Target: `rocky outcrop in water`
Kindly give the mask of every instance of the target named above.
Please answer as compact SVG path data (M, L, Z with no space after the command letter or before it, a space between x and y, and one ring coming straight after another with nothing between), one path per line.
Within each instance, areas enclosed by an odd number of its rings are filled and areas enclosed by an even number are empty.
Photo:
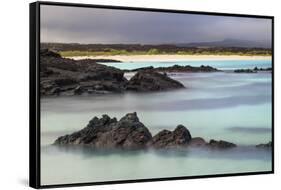
M235 72L233 73L257 73L257 71L250 69L237 69L233 71Z
M96 117L93 118L85 128L81 130L70 135L63 136L58 138L55 142L55 144L66 145L75 145L79 144L92 146L96 148L119 148L136 149L145 147L147 143L152 139L152 137L149 131L139 120L136 113L129 113L119 120L118 122L116 118L111 118L107 115L103 115L100 119Z
M259 144L255 146L258 148L272 148L272 142L271 141L270 142L263 144Z
M103 94L112 93L122 93L126 91L144 92L168 90L170 89L181 88L184 86L179 82L174 80L163 74L152 72L139 72L129 82L124 76L124 71L116 68L100 64L95 60L90 59L78 60L63 58L58 54L54 52L46 50L41 50L40 59L40 92L42 96L65 95Z
M198 67L196 67L188 65L187 66L173 65L174 66L166 67L159 67L155 68L152 66L146 67L130 70L124 70L122 71L129 72L147 71L164 72L175 72L173 73L180 72L185 72L183 73L190 72L217 72L221 71L213 67L207 65L207 66L202 65Z
M191 139L188 144L190 147L204 147L208 144L207 143L203 138L199 137L195 137Z
M174 131L164 130L161 131L155 135L149 143L148 146L150 146L156 148L169 148L178 147L187 146L189 142L190 142L192 138L190 132L182 125L178 125Z
M116 92L120 92L124 91L127 80L124 76L124 72L118 69L98 64L95 61L88 59L77 61L60 57L60 55L50 51L42 51L40 58L40 89L41 95L72 95L108 93Z
M212 139L208 144L208 145L210 148L223 149L233 148L236 147L236 144L229 142L221 140L217 141Z
M174 89L183 88L185 87L179 82L168 77L167 75L163 74L153 71L139 71L129 80L126 86L126 90L131 91L142 92L161 91Z
M95 117L91 120L89 122L87 126L81 130L73 133L72 134L59 137L54 143L56 145L84 145L99 149L111 149L115 148L130 149L143 149L147 148L162 149L178 148L197 147L224 149L237 147L232 143L224 141L218 141L212 140L207 144L204 139L200 137L191 138L192 137L188 129L182 125L178 125L173 131L163 130L152 137L150 131L139 120L136 113L133 113L128 113L118 121L116 118L111 118L107 115L104 115L100 118Z
M260 68L256 67L253 69L238 69L234 70L234 73L257 73L261 71L262 72L267 72L265 71L269 72L272 72L272 68L268 67L269 68Z

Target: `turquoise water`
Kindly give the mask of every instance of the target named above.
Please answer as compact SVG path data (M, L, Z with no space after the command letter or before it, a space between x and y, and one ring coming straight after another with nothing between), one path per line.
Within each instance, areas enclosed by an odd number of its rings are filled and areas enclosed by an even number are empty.
M158 62L152 61L154 62L144 61L145 62L139 61L134 62L110 63L100 63L110 66L116 67L120 69L130 69L128 70L152 66L156 68L159 67L169 67L175 65L185 66L187 65L196 66L207 65L223 70L229 70L243 68L254 68L255 66L264 68L271 67L271 60L265 60L267 59L263 60L224 60L204 61L172 61Z
M272 108L271 101L271 73L267 72L252 74L240 74L220 72L216 73L188 73L168 74L185 85L185 89L166 92L137 94L133 93L110 95L92 96L47 98L41 99L41 180L43 184L75 183L120 180L183 176L250 172L271 170L271 150L256 149L253 145L267 142L271 140L271 112ZM193 137L200 136L208 141L212 138L226 140L236 143L240 147L227 151L214 151L191 149L184 151L167 151L157 152L153 151L113 152L104 152L91 149L73 148L58 148L50 145L59 136L79 130L85 126L92 117L101 115L105 113L119 119L127 113L137 111L139 119L155 134L163 129L173 130L179 124L185 125L190 131ZM125 77L132 77L131 73Z

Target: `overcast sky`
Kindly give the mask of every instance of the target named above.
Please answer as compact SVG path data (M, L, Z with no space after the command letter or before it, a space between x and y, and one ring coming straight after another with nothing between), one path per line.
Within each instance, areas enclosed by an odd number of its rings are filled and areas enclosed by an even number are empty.
M147 12L139 11L117 10L89 8L68 7L44 5L41 5L41 42L85 43L138 43L145 44L178 43L201 42L222 40L227 38L262 42L267 44L271 44L271 19L265 19L217 16L171 13Z

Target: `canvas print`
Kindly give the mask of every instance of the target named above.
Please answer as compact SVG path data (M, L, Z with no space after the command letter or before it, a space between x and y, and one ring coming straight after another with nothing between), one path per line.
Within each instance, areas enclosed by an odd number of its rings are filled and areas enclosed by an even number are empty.
M168 179L180 177L193 177L236 174L250 174L272 171L272 73L272 18L185 12L168 12L148 10L134 10L98 7L61 6L42 4L40 9L40 185L53 185L155 179Z

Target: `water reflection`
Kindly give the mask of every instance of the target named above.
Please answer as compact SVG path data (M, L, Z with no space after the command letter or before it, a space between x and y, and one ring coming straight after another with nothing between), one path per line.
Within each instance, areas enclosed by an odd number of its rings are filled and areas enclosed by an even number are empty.
M162 157L164 157L168 159L177 157L194 158L222 159L239 160L258 160L271 161L271 148L257 148L254 146L240 146L235 148L229 149L220 149L200 148L191 148L165 149L149 149L135 150L113 149L98 149L88 146L79 145L73 146L52 145L48 145L41 148L42 154L54 155L58 156L62 154L76 155L80 155L83 157L88 159L93 158L112 156L118 156L125 157L130 159L131 158L148 155L152 155Z

